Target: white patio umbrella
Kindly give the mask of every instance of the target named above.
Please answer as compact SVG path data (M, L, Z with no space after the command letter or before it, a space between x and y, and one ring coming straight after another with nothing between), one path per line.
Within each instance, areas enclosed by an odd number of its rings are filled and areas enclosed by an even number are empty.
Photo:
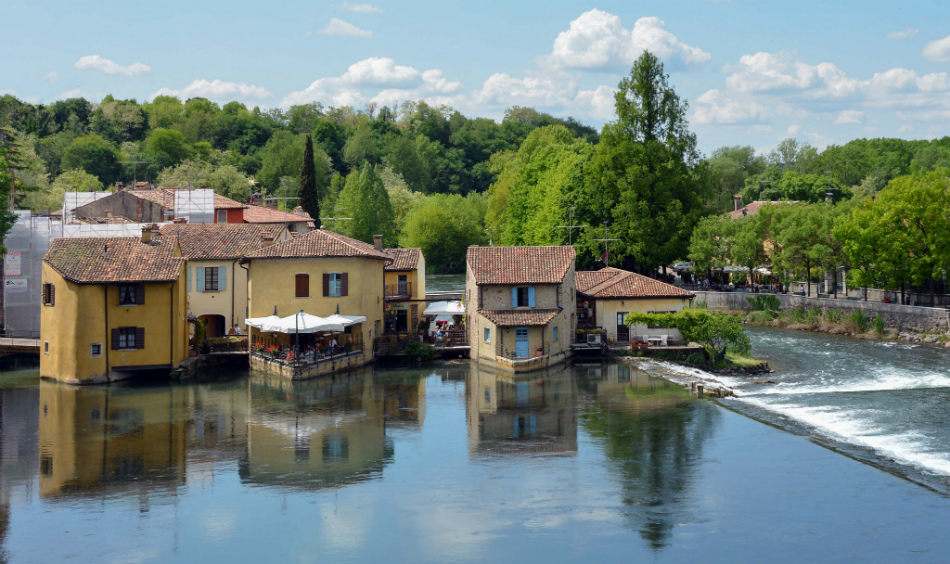
M459 301L440 301L438 302L434 302L427 306L423 313L425 316L454 315L462 315L465 313L463 304Z
M245 321L246 325L256 328L263 332L274 332L278 330L277 327L281 320L281 318L276 315L270 315L270 316L255 318L247 318Z
M364 316L348 316L335 313L332 315L325 318L328 322L338 323L345 327L359 323L365 323L367 318Z
M306 313L301 311L293 315L279 319L275 331L287 334L303 333L302 334L327 331L332 332L343 332L344 326L340 323L329 321L328 319Z

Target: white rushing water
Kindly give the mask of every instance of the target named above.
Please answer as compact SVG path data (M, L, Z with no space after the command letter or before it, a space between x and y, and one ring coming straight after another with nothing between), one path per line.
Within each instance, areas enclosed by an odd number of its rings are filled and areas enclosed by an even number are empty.
M683 383L702 379L710 390L721 386L734 391L733 405L739 409L780 423L784 421L803 428L831 445L864 450L883 462L892 462L926 476L933 476L946 483L950 473L950 351L939 346L919 346L790 331L755 329L750 331L754 355L767 359L776 371L766 376L776 384L752 384L766 377L723 376L659 361L644 361L645 368L663 373L668 378Z

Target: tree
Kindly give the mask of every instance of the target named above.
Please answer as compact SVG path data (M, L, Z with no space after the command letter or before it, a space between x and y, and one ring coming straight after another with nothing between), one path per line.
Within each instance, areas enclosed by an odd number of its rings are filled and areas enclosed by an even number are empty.
M206 161L196 160L185 160L177 166L164 169L158 175L159 186L165 188L174 188L185 187L192 183L213 188L215 192L240 202L246 201L250 195L250 186L248 177L231 164L215 164Z
M15 190L15 178L10 172L12 164L17 163L17 146L12 130L5 128L0 128L0 195L7 196ZM5 204L0 211L0 241L1 243L16 221L16 216ZM6 253L7 249L0 243L0 252Z
M445 274L465 273L465 257L467 248L472 245L485 245L488 239L483 229L483 220L487 206L485 195L471 194L465 197L455 194L436 194L427 197L415 208L407 216L400 245L404 247L420 247L426 259L427 271L434 273Z
M605 126L586 178L593 207L586 219L593 224L612 219L611 233L621 239L612 250L640 270L653 269L686 255L689 236L702 211L702 189L693 169L698 159L695 135L689 132L686 118L687 102L682 102L669 83L661 62L651 52L644 52L633 65L630 76L622 80L615 96L617 121Z
M146 143L146 150L150 154L159 170L178 164L191 156L192 148L186 143L184 135L179 130L158 128L150 131Z
M385 186L371 164L364 162L358 173L349 175L346 184L337 201L337 213L344 213L351 219L345 222L341 230L350 237L367 242L372 242L374 235L381 234L385 240L392 240L395 232L394 213Z
M722 312L713 312L705 309L687 308L680 312L672 313L644 313L634 312L627 315L624 322L628 325L641 324L657 327L676 327L688 342L696 342L710 348L717 359L723 359L727 348L743 355L750 350L751 344L739 318Z
M104 184L111 184L118 179L121 172L120 166L115 150L105 139L95 134L87 134L76 139L65 149L61 164L63 170L80 169L99 178Z
M303 161L300 174L300 204L304 211L308 213L315 221L319 221L320 213L319 201L320 195L317 190L317 186L314 163L314 153L312 140L310 134L307 134L303 156Z

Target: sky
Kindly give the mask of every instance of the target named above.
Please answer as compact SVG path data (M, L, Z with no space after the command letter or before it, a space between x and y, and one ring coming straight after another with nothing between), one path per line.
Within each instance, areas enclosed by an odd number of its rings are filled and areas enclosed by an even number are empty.
M635 59L647 48L661 58L677 93L689 103L689 122L705 155L724 145L750 145L763 152L788 136L821 148L863 137L933 138L947 136L950 123L950 1L805 0L786 2L746 0L608 0L596 4L558 0L435 2L380 0L287 2L174 0L150 3L106 0L93 3L40 0L0 0L4 32L0 52L0 91L37 104L78 96L97 102L107 95L144 101L164 93L185 99L199 95L223 103L234 100L266 108L313 102L362 108L371 101L386 105L418 99L455 108L467 116L501 119L509 106L530 106L563 118L569 116L598 128L613 119L613 93Z

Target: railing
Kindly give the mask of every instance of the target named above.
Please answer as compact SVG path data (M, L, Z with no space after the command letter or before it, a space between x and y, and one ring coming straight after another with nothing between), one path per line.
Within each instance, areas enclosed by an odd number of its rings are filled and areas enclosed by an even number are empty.
M266 351L260 351L252 350L251 355L276 363L297 368L325 362L329 362L355 354L362 354L363 348L363 342L358 342L350 345L349 347L343 346L336 347L334 351L324 353L316 351L303 352L297 357L294 356L292 349L286 349L276 354L270 353Z
M213 353L238 352L243 352L247 350L248 344L248 340L247 336L228 336L219 338L211 338L207 340L209 352Z
M441 337L435 337L434 341L435 347L447 347L468 346L467 333L465 330L454 330L452 331L443 331Z
M550 349L550 343L545 342L542 347L530 347L528 351L528 356L519 356L515 350L501 345L503 344L496 344L495 351L496 357L498 357L513 360L524 360L537 357L541 357L547 354Z
M375 351L377 356L388 356L404 354L409 341L411 337L407 334L385 334L375 339Z
M407 297L412 295L411 282L406 281L395 284L389 284L384 286L384 295L386 298L399 297Z
M588 335L597 334L601 335L601 341L604 342L606 334L602 328L598 327L594 327L586 329L577 329L575 332L574 342L578 344L588 344Z

